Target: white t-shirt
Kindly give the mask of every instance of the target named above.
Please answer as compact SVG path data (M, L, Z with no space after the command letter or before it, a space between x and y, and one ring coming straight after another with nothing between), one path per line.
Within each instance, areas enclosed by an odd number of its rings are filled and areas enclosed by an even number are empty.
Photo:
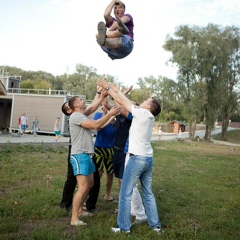
M73 112L75 113L72 113L69 119L69 125L71 140L72 143L71 154L79 154L84 153L93 154L94 152L94 145L90 129L87 129L80 126L82 122L88 119L84 114L77 112Z
M138 107L133 105L132 108L132 112L133 118L130 130L129 139L129 152L136 155L151 157L153 156L153 150L151 145L151 141L153 129L155 121L155 117L153 116L151 112L146 109Z
M23 125L27 125L28 118L25 116L21 116L21 124Z

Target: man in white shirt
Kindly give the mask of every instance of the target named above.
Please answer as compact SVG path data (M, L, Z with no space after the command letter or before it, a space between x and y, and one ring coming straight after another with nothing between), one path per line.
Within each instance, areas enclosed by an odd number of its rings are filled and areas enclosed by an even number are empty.
M151 146L151 141L152 133L156 116L161 112L160 102L156 99L150 98L144 101L139 107L134 105L118 88L116 85L108 84L106 80L101 80L97 82L102 87L107 90L109 94L113 97L115 101L132 113L133 117L129 137L129 148L130 158L124 172L120 194L118 216L118 222L119 228L112 228L112 231L130 233L132 224L131 219L131 200L133 189L136 185L139 178L142 186L143 198L149 225L155 232L159 233L161 229L155 197L152 191L153 163L154 163L153 156L153 150Z

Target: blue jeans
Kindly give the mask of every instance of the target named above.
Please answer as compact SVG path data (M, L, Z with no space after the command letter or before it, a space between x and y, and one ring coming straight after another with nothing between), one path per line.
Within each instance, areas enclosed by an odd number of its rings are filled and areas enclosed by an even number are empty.
M120 48L116 49L110 49L103 45L102 47L101 45L102 50L105 51L112 60L117 59L122 59L129 55L132 52L133 48L133 42L132 38L126 35L123 35L121 36L122 40L122 46Z
M34 136L36 136L38 131L38 127L35 127L33 128L34 132Z
M148 223L151 228L161 227L159 220L157 207L155 197L152 191L153 164L154 162L153 157L146 157L142 156L132 155L130 158L128 163L124 171L123 179L120 194L119 208L118 217L118 225L122 231L129 231L132 225L131 218L131 201L133 189L136 185L139 178L142 186L143 196L143 201L145 206L146 214L148 218Z

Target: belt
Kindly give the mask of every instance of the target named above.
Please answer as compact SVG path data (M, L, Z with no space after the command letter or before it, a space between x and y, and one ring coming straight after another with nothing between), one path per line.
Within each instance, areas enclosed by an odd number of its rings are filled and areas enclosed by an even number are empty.
M116 149L122 151L124 151L124 149L116 146L113 147Z

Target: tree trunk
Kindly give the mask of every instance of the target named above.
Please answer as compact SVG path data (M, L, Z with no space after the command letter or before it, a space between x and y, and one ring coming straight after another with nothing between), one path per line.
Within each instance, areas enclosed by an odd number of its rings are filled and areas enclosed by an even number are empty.
M211 134L212 129L211 128L209 125L206 125L206 129L204 139L205 140L210 142Z
M223 120L222 123L222 129L221 138L223 141L227 141L227 132L229 125L229 119L227 118Z

